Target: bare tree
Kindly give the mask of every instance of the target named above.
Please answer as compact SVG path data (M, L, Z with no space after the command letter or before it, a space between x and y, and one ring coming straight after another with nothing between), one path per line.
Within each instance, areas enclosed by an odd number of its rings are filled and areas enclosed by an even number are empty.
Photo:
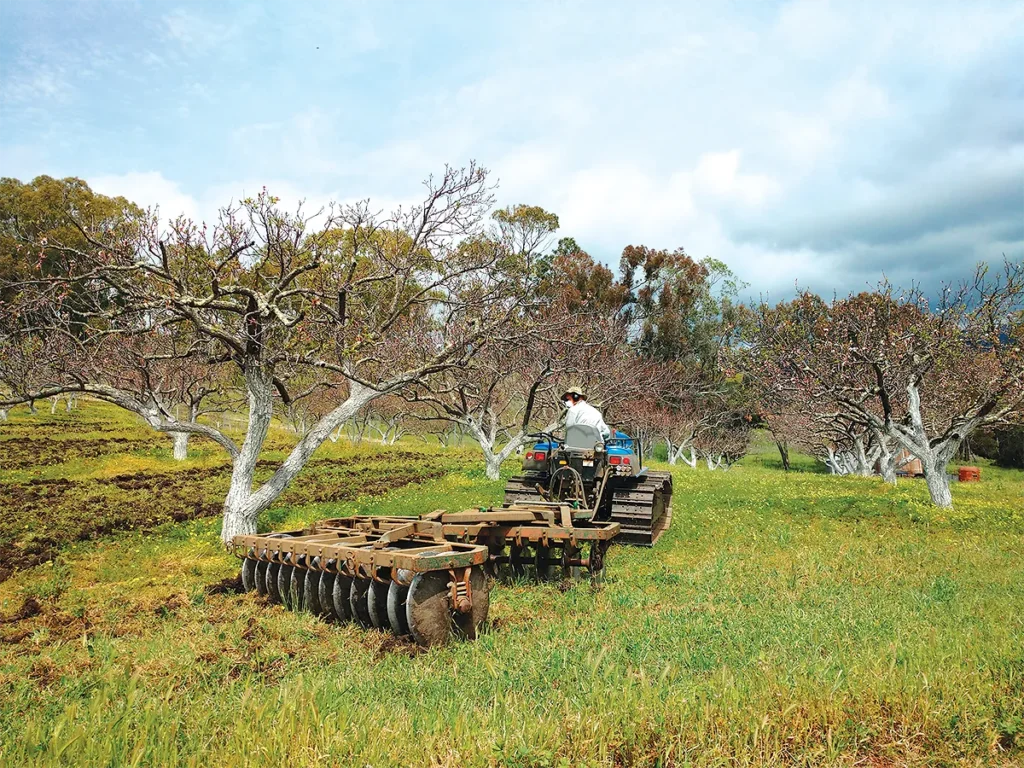
M1024 407L1024 357L1021 340L1024 329L1024 264L1007 262L996 275L983 266L961 285L946 287L933 303L916 287L902 292L883 281L878 291L825 302L809 293L788 304L761 308L752 347L752 367L774 382L777 390L805 403L833 403L840 417L857 426L863 440L874 440L886 465L898 447L920 458L932 501L943 508L953 505L946 470L962 441L982 426L1019 421ZM882 474L893 477L896 469L886 466Z
M493 198L485 170L473 165L426 180L423 203L385 216L374 212L368 202L329 208L312 215L284 212L267 192L223 210L212 229L179 218L164 232L153 214L130 217L115 229L96 232L77 222L89 248L50 242L47 248L64 256L62 269L5 288L0 331L15 347L37 342L45 352L46 384L22 381L0 355L0 377L16 392L0 404L6 406L66 392L86 393L140 414L156 430L204 435L220 445L232 458L231 484L224 503L223 540L255 531L257 515L271 505L328 436L374 400L468 363L490 341L519 334L528 322L526 271L500 243L482 242L470 249L461 244L479 237ZM110 338L172 338L195 358L233 366L247 399L248 423L241 445L209 423L175 418L149 390L144 397L119 387L103 373ZM277 403L287 406L295 397L290 382L309 380L338 397L305 433L265 483L254 484L254 472ZM73 294L74 308L64 299Z

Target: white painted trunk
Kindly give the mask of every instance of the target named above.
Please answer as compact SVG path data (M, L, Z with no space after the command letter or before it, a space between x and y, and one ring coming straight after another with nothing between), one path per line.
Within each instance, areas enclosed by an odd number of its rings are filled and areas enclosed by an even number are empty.
M7 421L8 419L8 410L5 408L1 409L0 410L0 421Z
M70 395L66 397L66 412L71 413L76 403L76 398Z
M681 460L692 468L695 467L697 459L693 447L688 442L684 442L674 445L670 441L666 441L668 449L668 461L670 465L676 465L679 460ZM688 460L685 453L688 449L690 455Z
M57 409L58 404L60 399L59 396L50 398L51 402L51 407L50 411L51 415L55 414Z
M184 461L187 457L188 444L190 435L187 433L172 433L173 443L173 458L178 461Z
M927 460L922 459L922 466L931 500L936 506L943 508L951 508L953 504L945 462L936 461L933 457Z
M272 415L271 375L252 367L245 375L248 396L249 416L245 439L238 456L234 459L229 490L224 503L221 537L225 546L230 546L233 536L255 534L257 517L261 510L253 502L252 495L253 479L257 461L268 431Z
M493 453L485 452L485 476L490 480L498 480L500 476L500 472L502 461L495 455Z

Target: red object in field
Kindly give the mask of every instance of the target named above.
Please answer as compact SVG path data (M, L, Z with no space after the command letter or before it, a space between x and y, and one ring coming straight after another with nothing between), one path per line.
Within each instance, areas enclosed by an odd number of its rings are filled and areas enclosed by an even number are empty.
M980 469L977 467L960 467L959 472L959 482L980 482Z
M546 456L545 452L538 451L534 453L533 457L535 461L541 461L545 460Z

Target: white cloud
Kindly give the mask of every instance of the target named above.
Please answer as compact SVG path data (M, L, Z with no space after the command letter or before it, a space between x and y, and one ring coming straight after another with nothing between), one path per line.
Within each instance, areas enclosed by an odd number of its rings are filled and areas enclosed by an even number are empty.
M182 191L179 184L164 177L160 172L150 171L148 172L133 172L117 175L102 175L89 178L89 183L93 190L108 196L122 196L142 206L159 208L160 215L163 220L172 219L181 214L196 220L202 218L202 207L194 197Z

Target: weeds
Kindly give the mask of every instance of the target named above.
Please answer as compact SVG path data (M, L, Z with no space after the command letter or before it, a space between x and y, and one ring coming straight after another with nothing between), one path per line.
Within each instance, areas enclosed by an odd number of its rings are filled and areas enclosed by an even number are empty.
M954 486L955 513L930 508L923 485L907 480L893 489L876 480L779 471L766 453L753 455L727 473L675 468L674 525L654 550L612 547L604 589L575 584L514 582L492 589L491 626L478 641L421 652L383 633L332 625L237 592L237 562L218 547L216 519L205 517L63 545L55 563L20 572L0 587L0 756L10 765L432 765L436 766L1015 765L1024 760L1024 524L1020 516L1023 475L983 466L983 483ZM487 505L500 499L502 485L462 466L465 457L416 451L396 462L378 449L345 450L353 474L329 463L309 475L318 479L263 517L261 527L292 526L330 515L413 513ZM383 493L364 489L398 466L402 474L445 473ZM68 478L77 483L97 470L83 464ZM341 499L324 494L352 479Z

